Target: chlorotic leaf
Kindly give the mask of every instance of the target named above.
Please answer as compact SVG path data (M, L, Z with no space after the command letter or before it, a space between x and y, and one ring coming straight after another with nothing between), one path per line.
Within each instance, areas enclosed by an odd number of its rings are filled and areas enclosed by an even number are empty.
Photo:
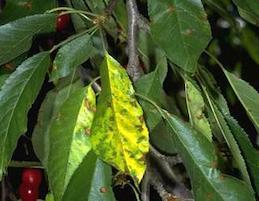
M111 187L112 175L111 167L107 164L98 159L96 155L91 151L86 155L86 156L78 168L73 175L65 193L63 197L62 201L69 201L73 200L82 201L116 201Z
M27 114L32 104L37 96L45 77L46 72L50 64L49 52L42 52L26 60L17 68L15 72L8 77L1 89L0 94L0 123L1 121L0 128L0 180L11 158L13 152L16 146L17 141L20 135L26 131L27 125Z
M95 51L91 41L91 37L89 34L85 34L81 36L64 45L64 46L60 48L57 54L53 64L53 69L51 75L51 80L56 80L58 79L66 76L73 71L73 69L77 67L88 59L94 55Z
M95 95L91 87L83 88L85 87L80 87L67 98L59 108L58 112L55 112L56 116L49 129L49 153L47 165L47 172L49 177L50 185L52 191L56 201L61 200L63 195L72 176L91 148L90 140L88 136L92 122L95 109Z
M194 195L195 201L203 201L207 200L216 201L244 201L242 200L251 201L255 201L253 193L247 184L233 177L226 175L222 174L217 167L217 159L214 147L204 136L198 133L193 129L179 119L171 115L164 111L164 117L167 123L168 128L171 132L171 136L173 140L175 146L181 156L183 160L188 173L191 179L192 188Z
M142 110L134 96L134 90L130 80L125 70L119 63L106 53L105 58L100 71L101 75L102 89L97 106L97 110L91 130L91 137L92 147L99 157L119 170L128 173L133 177L135 181L140 182L144 174L146 168L145 161L145 154L149 151L148 131L145 124Z
M180 0L182 1L174 0L148 0L148 12L151 19L151 32L155 42L166 52L168 58L174 63L183 69L189 72L194 72L197 67L197 62L200 55L206 47L211 38L211 33L209 24L201 1L199 0L194 1L190 0Z
M186 80L185 85L186 99L189 116L190 122L193 127L206 137L211 143L212 141L212 134L211 130L210 125L204 113L205 104L202 96L200 92L196 87L191 81Z
M51 32L55 30L56 19L56 15L52 14L43 14L39 15L35 15L22 18L4 25L0 26L0 65L1 65L15 58L28 50L31 46L33 36L40 33L44 33Z
M226 70L224 70L224 72L227 78L235 93L245 109L250 118L254 124L257 130L259 130L259 95L257 91L251 86L248 83L241 79L239 79L231 73Z

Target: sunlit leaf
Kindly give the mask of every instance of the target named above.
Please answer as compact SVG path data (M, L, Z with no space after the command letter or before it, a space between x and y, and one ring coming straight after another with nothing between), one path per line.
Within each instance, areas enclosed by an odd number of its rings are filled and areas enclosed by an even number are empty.
M101 74L102 89L97 106L97 110L91 131L91 140L94 151L96 152L98 156L121 171L129 173L136 181L140 182L146 169L145 160L145 155L148 151L149 147L148 136L148 131L145 124L142 110L134 96L134 90L130 80L125 70L119 63L106 53L100 72Z
M180 120L172 115L171 115L164 111L164 117L171 131L171 135L173 139L174 145L178 151L181 156L183 160L188 173L191 179L192 189L196 201L203 201L207 200L216 201L255 201L253 193L247 185L243 182L237 179L227 175L221 173L217 167L218 162L213 145L202 135L198 133Z
M227 78L235 93L245 109L251 120L254 124L257 130L259 130L259 95L257 91L251 86L246 82L243 80L238 78L231 73L225 70L224 71L224 72Z
M64 45L64 46L60 48L57 54L53 64L53 69L51 75L51 80L56 80L58 79L66 76L73 71L73 69L77 67L81 64L88 60L88 59L94 55L95 51L94 47L92 45L91 37L89 34L85 34L81 36Z
M202 134L207 137L207 138L211 143L212 139L212 134L209 122L204 114L205 104L202 96L201 93L197 87L190 81L186 80L185 85L186 97L186 101L189 115L189 119L192 126Z
M206 47L211 38L211 33L209 24L202 4L200 0L193 1L189 0L183 0L179 1L175 0L148 0L148 12L151 19L151 32L155 42L165 51L168 57L171 61L179 66L185 70L190 72L194 72L197 66L197 62L200 55Z
M76 91L69 96L59 108L58 112L56 112L55 120L52 123L49 129L49 153L47 165L47 170L50 182L50 186L56 201L61 200L64 192L74 172L82 162L84 158L87 154L91 147L90 141L88 136L92 122L95 109L95 95L91 87L87 87L87 89L83 87L79 87Z
M0 26L0 65L1 65L15 58L21 54L27 51L31 46L33 36L40 33L45 33L55 31L56 15L52 14L43 14L41 15L35 15L23 18L17 20L4 25Z
M30 58L25 61L18 67L14 73L9 76L5 83L2 87L0 93L0 136L0 180L11 158L13 152L16 146L17 141L21 134L25 132L27 128L27 114L32 104L37 96L42 84L45 77L45 74L50 64L49 52L42 52Z

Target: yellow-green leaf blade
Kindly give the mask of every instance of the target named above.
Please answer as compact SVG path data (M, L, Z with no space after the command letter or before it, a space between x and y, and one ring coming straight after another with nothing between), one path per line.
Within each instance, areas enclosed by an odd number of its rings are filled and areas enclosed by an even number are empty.
M204 114L204 112L205 104L202 96L200 92L194 85L191 81L186 80L185 84L186 94L186 99L187 105L190 121L192 126L202 134L211 142L212 140L212 134L209 122L208 121Z
M130 80L125 70L121 67L119 63L106 53L104 62L101 68L102 91L97 105L97 110L91 131L91 140L93 148L98 155L105 161L109 163L121 171L129 173L133 178L140 182L144 174L146 167L144 159L145 154L147 153L149 148L148 131L143 118L143 112L140 106L134 96L134 90Z
M48 160L46 165L49 177L50 184L56 201L60 201L68 185L73 174L82 162L84 158L87 154L91 148L89 138L86 133L89 131L91 126L95 109L95 95L91 87L89 87L86 89L81 86L77 90L70 94L59 108L59 110L55 112L55 118L50 127L49 134L49 140L50 144L49 147Z

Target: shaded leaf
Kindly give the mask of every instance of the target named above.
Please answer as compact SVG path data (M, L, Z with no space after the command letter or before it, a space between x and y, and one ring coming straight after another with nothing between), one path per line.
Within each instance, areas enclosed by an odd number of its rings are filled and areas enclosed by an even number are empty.
M251 179L255 187L256 193L257 191L257 196L259 196L259 155L258 151L254 148L250 141L246 132L240 127L238 123L234 118L229 115L224 115L227 122L229 126L239 145L243 155L246 161L248 169L249 169L251 177Z
M213 145L202 135L198 133L180 120L172 115L171 115L164 111L164 117L168 125L168 127L171 131L171 135L173 139L175 145L179 153L183 159L185 166L190 177L193 191L194 195L196 201L202 201L206 200L217 201L255 201L253 193L247 185L243 182L237 179L227 175L222 174L217 168L217 159Z
M39 14L43 13L47 10L51 9L57 6L57 1L55 0L49 0L42 3L42 0L6 0L6 3L3 10L0 15L0 24L4 24L17 19L20 18L31 15Z
M95 54L95 50L93 46L92 47L91 37L89 34L85 34L81 36L64 45L62 48L60 48L57 54L53 64L53 70L51 74L51 80L56 80L60 78L64 77L71 73L74 68L78 67L78 66L86 61Z
M58 83L60 85L57 85L55 89L49 91L46 97L43 102L39 111L37 123L33 131L32 137L32 141L34 150L35 151L37 156L45 167L47 167L48 158L49 154L49 144L50 146L49 137L49 131L51 126L55 120L56 117L58 112L59 112L60 108L69 97L79 89L77 88L81 88L82 86L80 82L77 82L73 84L73 76L68 79ZM69 82L69 84L66 83Z
M254 124L257 130L259 130L259 95L257 91L251 86L246 82L243 80L238 78L231 73L225 70L224 71L224 72L227 78L235 93L245 109L251 120Z
M82 87L78 87L63 103L55 113L56 115L49 129L49 141L50 145L47 166L47 170L49 178L51 189L53 193L56 201L61 200L64 192L74 172L78 167L82 163L83 159L91 148L91 145L88 136L92 122L95 108L95 95L91 87L87 87L87 89Z
M166 52L167 56L171 61L179 66L185 70L189 72L195 72L197 65L197 61L200 55L206 47L211 38L211 33L209 24L202 4L200 0L193 1L189 0L183 0L179 1L175 0L165 0L161 1L157 0L148 0L148 12L151 19L151 32L155 42Z
M259 65L259 38L258 34L257 34L247 27L246 27L241 30L241 39L244 46L248 52L251 58Z
M197 87L190 81L186 80L185 83L186 101L189 115L189 119L192 126L198 131L206 137L211 143L212 141L212 134L209 122L204 114L205 104L202 96L201 93Z
M136 181L140 182L146 169L145 160L145 155L148 151L149 147L148 136L148 131L145 124L142 110L134 96L134 90L130 80L125 70L119 63L106 53L105 58L100 71L101 75L102 89L97 106L97 110L91 130L91 138L92 146L97 155L105 161L117 168L118 170L129 173Z
M219 130L224 138L227 144L240 171L244 180L246 181L248 185L251 185L250 177L248 173L244 158L243 157L240 149L235 139L224 118L224 117L220 111L208 95L207 97L208 101L214 118L217 126L218 126Z
M164 108L165 108L166 104L166 95L163 89L163 84L167 74L168 69L167 68L167 60L164 54L160 52L158 58L158 63L156 69L152 72L148 74L142 76L135 84L137 92L146 97L154 101L160 106ZM143 108L148 115L146 115L146 118L147 124L150 130L151 130L158 125L157 124L161 121L161 116L157 115L157 111L155 110L153 106L146 102L147 101L140 100L140 102Z
M35 15L23 18L17 20L4 25L0 26L0 65L1 65L15 58L21 54L27 51L31 46L33 36L37 34L42 33L51 32L55 30L56 15L52 14L44 14L42 15Z
M26 131L27 121L27 114L32 104L37 96L42 84L45 77L45 74L50 64L49 52L43 52L29 58L25 61L18 67L14 73L9 76L5 83L2 87L0 93L0 123L1 121L0 128L0 178L2 178L2 175L8 165L9 161L16 146L17 141L20 135Z
M116 201L111 187L112 175L111 167L106 164L97 158L95 154L91 150L86 156L78 168L73 175L65 193L63 197L62 201L69 201L73 200L82 201Z
M259 3L257 1L251 0L233 0L233 1L236 5L238 8L239 14L245 19L251 23L257 25L259 25Z

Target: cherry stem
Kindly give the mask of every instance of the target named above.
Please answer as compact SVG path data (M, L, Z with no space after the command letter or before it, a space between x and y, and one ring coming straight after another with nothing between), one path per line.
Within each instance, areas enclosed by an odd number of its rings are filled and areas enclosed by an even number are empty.
M9 167L14 167L19 168L23 167L38 168L44 169L44 168L40 162L30 161L12 161L9 163Z
M97 30L97 26L96 25L88 29L77 34L73 35L65 40L54 46L48 51L51 53L62 46L75 39L83 35L92 31L92 33L90 35L92 36L96 31Z

